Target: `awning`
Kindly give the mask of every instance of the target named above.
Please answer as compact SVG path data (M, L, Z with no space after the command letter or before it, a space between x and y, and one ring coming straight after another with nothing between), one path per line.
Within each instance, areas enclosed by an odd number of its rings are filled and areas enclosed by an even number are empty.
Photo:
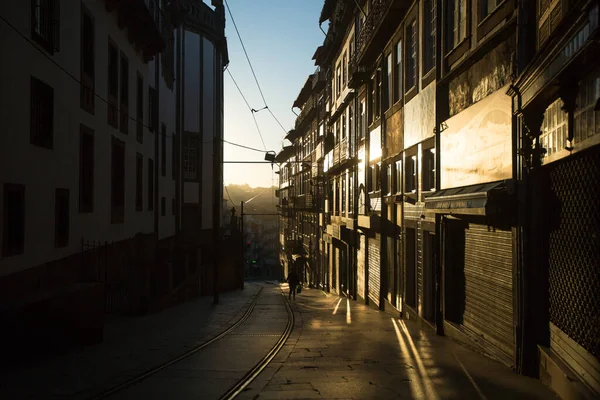
M508 192L507 187L510 181L499 181L497 182L487 183L440 190L433 195L425 198L425 208L435 213L446 214L490 215L498 213L508 206Z

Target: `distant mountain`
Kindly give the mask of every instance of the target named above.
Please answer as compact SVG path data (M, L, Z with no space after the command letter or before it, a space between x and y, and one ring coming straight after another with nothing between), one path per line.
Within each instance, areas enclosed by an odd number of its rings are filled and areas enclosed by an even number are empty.
M261 213L266 214L277 213L276 205L278 204L278 200L275 196L275 190L278 188L274 186L270 188L266 187L259 187L253 188L246 184L242 185L231 184L224 187L224 198L230 200L227 207L232 208L232 201L237 211L237 215L239 215L241 201L245 201L244 208L244 214ZM277 216L271 216L271 218L275 218Z

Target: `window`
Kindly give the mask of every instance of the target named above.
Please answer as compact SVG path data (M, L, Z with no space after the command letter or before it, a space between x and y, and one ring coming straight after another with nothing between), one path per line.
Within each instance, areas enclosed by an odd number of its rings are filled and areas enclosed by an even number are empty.
M53 88L38 79L31 77L30 102L30 140L31 144L43 147L50 149L53 148L53 128L54 106L54 92Z
M403 93L403 58L402 49L403 43L401 39L395 46L395 53L396 51L395 59L396 65L395 63L394 77L395 81L394 92L394 100L395 102L399 101L402 97Z
M143 211L143 155L137 152L136 157L136 188L135 197L136 211Z
M360 139L364 138L366 134L366 120L365 115L366 103L364 99L362 99L360 103L359 122L359 135Z
M376 191L380 191L381 189L381 163L377 163L374 167L374 181L375 185L374 190Z
M402 189L402 161L400 160L395 162L395 175L394 184L393 182L394 187L393 192L397 193L401 193Z
M380 118L381 109L382 93L382 82L381 69L376 70L376 75L375 98L374 100L375 104L375 114L374 119L376 120Z
M179 137L174 133L172 133L172 150L171 161L172 179L175 180L177 179L177 175L178 167L177 160L178 162L177 152L179 145Z
M481 18L482 20L492 13L496 8L498 5L502 0L481 0ZM546 3L548 1L542 1L542 3Z
M111 173L111 223L124 223L125 189L125 142L112 137Z
M334 97L338 97L340 95L341 91L341 67L339 63L336 69L336 96Z
M347 130L346 121L346 115L344 114L342 114L341 121L341 140L344 140L346 137L346 128Z
M163 218L166 214L166 197L161 197L161 216L163 216Z
M2 230L3 234L2 249L2 256L7 257L22 254L24 249L25 213L25 186L17 184L4 183L3 188L3 199Z
M149 158L148 161L148 182L147 187L148 193L147 191L148 199L148 210L150 211L154 209L154 164L153 160Z
M112 40L109 39L108 48L108 122L112 127L118 128L118 117L117 113L118 105L118 51Z
M32 39L53 55L54 52L59 51L60 13L59 0L32 0L32 13L31 17Z
M340 213L340 194L339 189L340 185L339 178L338 178L334 180L335 184L334 191L334 215L339 215Z
M55 247L58 248L67 246L69 239L69 189L58 189L55 192Z
M128 133L129 117L128 111L129 105L129 71L128 60L122 52L121 54L121 73L120 100L120 131L123 133Z
M388 164L386 170L386 193L387 195L391 195L393 191L392 188L392 164Z
M367 171L367 192L369 192L369 193L374 191L374 167L373 165L369 165Z
M417 187L417 156L415 155L413 156L405 156L405 193L416 193Z
M158 105L157 101L156 90L149 86L149 96L148 100L149 110L149 130L152 132L157 132L158 122Z
M198 179L198 156L199 152L198 137L193 134L186 134L184 138L183 159L184 179L194 181Z
M387 80L386 78L385 95L387 100L384 108L387 109L393 105L393 55L391 52L387 57L386 70Z
M407 86L406 89L409 90L416 86L417 80L417 32L418 32L415 19L407 26L407 31L408 49L407 47L408 56L406 64L406 82Z
M345 52L343 56L342 63L343 72L342 83L343 86L341 87L345 87L347 80L347 69L348 71L347 64L347 53Z
M79 213L88 213L93 212L94 208L94 162L95 157L94 152L94 131L82 125L80 127L80 141L79 164Z
M560 0L539 0L538 7L538 48L550 37L550 35L557 27L561 23L563 14L563 2Z
M93 19L87 11L82 6L81 17L81 37L80 41L81 67L80 106L83 109L93 114L94 113L95 97L95 32Z
M350 145L349 148L350 154L353 154L354 152L355 137L354 132L355 132L353 120L354 109L352 105L351 104L348 108L348 132L350 140L349 141Z
M462 42L467 37L467 0L449 0L448 14L448 30L449 28L448 37L449 42L448 45L449 49L452 49Z
M353 182L354 177L353 172L348 172L348 214L353 216L354 212L354 181Z
M143 98L143 94L144 84L143 77L138 70L137 75L136 98L136 139L139 143L143 143Z
M422 166L422 186L423 184L422 191L431 191L435 190L435 148L423 149Z
M344 173L341 178L341 210L342 216L344 216L346 209L346 176Z
M435 57L436 45L435 41L436 31L436 5L434 0L426 0L424 3L424 18L423 36L424 34L423 43L424 47L423 52L423 73L424 75L435 67Z
M165 177L166 175L166 164L167 166L166 157L167 152L166 149L166 126L163 122L161 125L161 176Z

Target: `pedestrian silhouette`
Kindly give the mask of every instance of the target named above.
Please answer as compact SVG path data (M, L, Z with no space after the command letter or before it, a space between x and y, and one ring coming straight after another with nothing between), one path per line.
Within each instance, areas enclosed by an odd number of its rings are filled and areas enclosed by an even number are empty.
M298 276L294 268L289 273L287 279L287 280L289 284L289 299L291 299L293 294L293 297L295 300L296 288L298 285L299 281Z

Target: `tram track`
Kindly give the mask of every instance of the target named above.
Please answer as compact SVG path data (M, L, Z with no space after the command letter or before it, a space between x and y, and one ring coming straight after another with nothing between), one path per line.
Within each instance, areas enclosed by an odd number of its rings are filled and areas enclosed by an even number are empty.
M105 391L97 395L93 396L90 400L94 400L105 399L124 391L152 377L165 369L173 366L182 361L207 348L216 342L230 336L236 336L232 333L245 323L254 311L263 291L262 285L251 303L240 319L230 327L211 339L193 348L178 356ZM285 344L291 333L294 325L294 314L285 296L283 296L283 300L288 316L286 327L281 335L268 335L271 336L280 336L275 344L261 360L256 364L232 387L218 399L233 399L241 393L269 364Z

